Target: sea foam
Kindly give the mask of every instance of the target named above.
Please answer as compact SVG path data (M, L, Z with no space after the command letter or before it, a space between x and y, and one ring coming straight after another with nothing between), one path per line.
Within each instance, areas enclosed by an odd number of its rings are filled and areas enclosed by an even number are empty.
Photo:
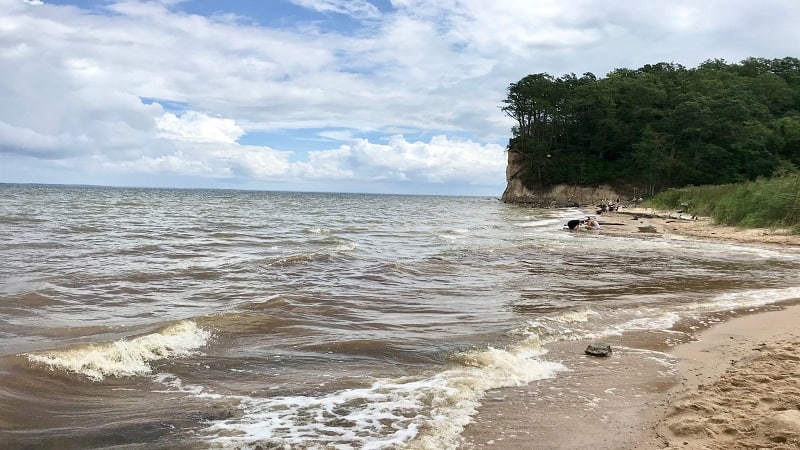
M99 382L106 377L127 377L147 375L153 370L150 365L152 361L189 356L196 353L198 349L206 344L212 334L201 328L194 321L185 320L165 327L154 333L112 342L86 344L65 349L32 353L25 355L30 362L43 365L52 370L60 370L82 375Z
M549 378L566 369L562 364L541 359L545 352L539 348L538 341L532 340L502 349L491 348L471 350L455 356L452 367L426 377L405 377L394 379L378 379L370 386L333 392L319 396L287 396L268 398L239 397L242 417L213 422L204 432L210 436L214 445L225 447L248 447L256 443L313 448L368 449L403 448L424 449L455 449L461 432L478 408L481 399L488 390L508 386L524 385L539 379Z
M721 294L712 300L712 305L713 309L724 310L760 307L762 306L800 299L800 286L792 286L794 287L759 289L739 291Z

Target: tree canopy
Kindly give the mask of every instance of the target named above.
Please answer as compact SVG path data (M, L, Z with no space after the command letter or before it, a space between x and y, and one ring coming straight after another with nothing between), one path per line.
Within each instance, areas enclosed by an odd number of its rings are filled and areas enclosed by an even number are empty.
M676 63L649 64L637 69L616 69L601 79L591 73L563 75L559 78L543 73L529 75L510 85L501 110L516 121L508 149L524 154L527 167L520 175L527 186L547 186L557 184L594 185L602 183L638 185L651 193L678 186L731 183L794 172L800 167L800 59L787 57L782 59L749 58L733 65L719 59L709 60L690 70Z

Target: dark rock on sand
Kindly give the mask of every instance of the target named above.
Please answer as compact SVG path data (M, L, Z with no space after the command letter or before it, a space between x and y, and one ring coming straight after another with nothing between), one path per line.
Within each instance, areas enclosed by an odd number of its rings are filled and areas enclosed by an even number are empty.
M592 356L604 357L608 357L612 354L612 350L610 345L606 344L591 344L585 349L585 354Z

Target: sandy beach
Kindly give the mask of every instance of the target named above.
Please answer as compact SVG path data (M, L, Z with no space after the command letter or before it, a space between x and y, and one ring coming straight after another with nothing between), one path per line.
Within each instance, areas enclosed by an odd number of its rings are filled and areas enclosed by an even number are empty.
M716 325L691 333L694 339L673 341L655 333L630 334L616 344L621 347L612 358L598 358L595 363L554 380L542 380L531 385L491 392L471 424L464 429L462 449L664 449L800 449L800 304L767 307L759 310L734 312L715 318ZM602 234L679 239L711 239L800 252L800 237L785 230L761 229L742 229L714 224L711 219L672 212L637 208L599 215ZM568 365L577 358L586 341L559 343L550 350L549 356ZM663 367L652 362L659 358L670 361L674 370L665 376Z
M659 211L647 208L624 208L617 212L607 212L597 216L605 234L621 233L631 235L659 234L674 238L710 239L766 246L786 246L800 249L800 235L794 235L785 229L770 229L760 228L746 229L716 224L709 217L697 217L686 213L666 211Z
M654 430L664 445L642 445L635 448L706 449L800 449L800 331L797 326L800 321L800 306L796 305L782 310L737 317L700 333L699 340L679 346L672 352L678 359L679 371L683 378L680 387L670 394L665 406L665 414L657 423Z

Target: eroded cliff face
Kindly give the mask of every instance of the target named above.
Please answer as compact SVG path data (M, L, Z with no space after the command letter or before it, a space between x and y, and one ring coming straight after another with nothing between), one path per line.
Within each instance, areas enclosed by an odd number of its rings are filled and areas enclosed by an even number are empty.
M531 203L536 197L535 193L528 189L523 183L519 176L524 169L524 158L521 153L515 150L508 150L506 173L507 186L501 198L502 201L508 203Z
M530 204L543 207L562 207L588 205L598 205L602 203L613 202L620 198L620 194L614 189L608 185L592 186L587 187L570 185L558 185L542 189L530 188L523 183L520 176L526 168L524 155L515 150L509 150L506 172L507 186L501 198L502 202Z

